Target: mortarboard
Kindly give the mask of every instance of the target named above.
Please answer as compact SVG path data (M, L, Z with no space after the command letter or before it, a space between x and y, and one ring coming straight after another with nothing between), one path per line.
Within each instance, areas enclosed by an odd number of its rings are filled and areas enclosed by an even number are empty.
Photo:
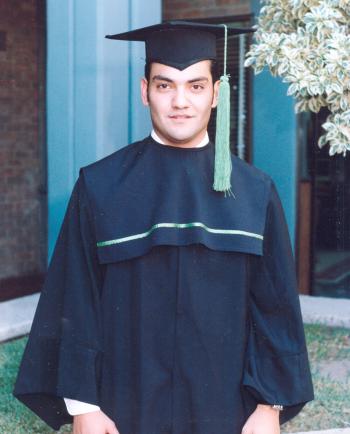
M217 108L217 116L215 146L214 190L231 193L231 173L230 136L230 88L228 76L226 73L227 41L228 36L252 32L253 28L243 28L229 27L223 24L212 24L184 21L169 21L123 33L105 36L109 39L132 41L144 41L146 48L146 62L155 62L167 65L182 70L197 62L204 60L216 60L216 38L224 38L224 70L220 80L219 102Z

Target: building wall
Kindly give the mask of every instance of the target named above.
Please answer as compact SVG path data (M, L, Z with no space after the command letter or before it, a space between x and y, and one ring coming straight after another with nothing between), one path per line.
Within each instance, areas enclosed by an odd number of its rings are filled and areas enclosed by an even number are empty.
M250 13L250 2L247 0L191 0L163 0L163 20L177 19L198 18L203 18L238 15L244 15Z
M296 204L297 168L297 124L294 109L294 99L287 96L288 85L282 82L280 78L273 77L269 71L266 70L253 78L253 164L268 173L274 181L280 196L285 213L293 248L295 248L296 218L297 209ZM257 17L262 6L259 0L252 0L252 10ZM274 104L271 104L271 95Z
M130 0L123 2L112 0L77 0L66 2L52 0L47 2L47 46L48 51L47 74L47 130L48 152L49 258L53 250L73 185L77 178L80 168L97 160L128 144L149 134L151 128L147 109L142 107L140 99L139 82L144 64L144 44L110 40L105 38L106 34L120 33L135 28L146 26L160 21L161 9L160 0L150 0L146 3L141 0Z
M46 265L46 251L45 180L45 155L43 139L43 115L44 61L43 57L44 47L44 27L42 2L35 0L2 0L0 4L0 229L0 292L6 286L11 284L11 279L27 276L42 272Z

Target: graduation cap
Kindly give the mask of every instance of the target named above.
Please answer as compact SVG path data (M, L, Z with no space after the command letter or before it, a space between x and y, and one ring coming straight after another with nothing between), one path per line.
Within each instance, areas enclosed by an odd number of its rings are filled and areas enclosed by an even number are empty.
M226 72L227 56L227 42L228 36L252 32L253 28L243 28L229 27L223 24L212 24L184 21L170 21L146 27L123 33L105 36L109 39L133 41L144 41L146 46L146 63L156 62L182 70L197 62L204 60L216 60L216 38L224 38L224 70L220 79L219 102L218 100L215 145L214 190L231 194L231 176L230 133L230 91L229 78Z

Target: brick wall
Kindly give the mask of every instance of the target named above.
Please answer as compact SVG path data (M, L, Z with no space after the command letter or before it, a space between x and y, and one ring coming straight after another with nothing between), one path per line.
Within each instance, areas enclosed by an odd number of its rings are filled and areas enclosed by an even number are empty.
M250 13L250 0L172 0L163 0L163 20L177 19L200 18L219 17L223 16L244 15Z
M46 203L45 188L46 184L45 167L44 123L44 63L45 35L44 2L36 0L0 0L0 265L0 299L7 283L11 284L13 279L29 277L44 271L46 264Z

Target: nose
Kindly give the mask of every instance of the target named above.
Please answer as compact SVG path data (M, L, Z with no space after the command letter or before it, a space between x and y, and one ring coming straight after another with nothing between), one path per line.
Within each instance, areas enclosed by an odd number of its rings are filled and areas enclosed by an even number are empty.
M173 98L172 103L174 108L181 109L187 108L189 105L188 99L187 98L185 89L181 88L177 88L173 96Z

